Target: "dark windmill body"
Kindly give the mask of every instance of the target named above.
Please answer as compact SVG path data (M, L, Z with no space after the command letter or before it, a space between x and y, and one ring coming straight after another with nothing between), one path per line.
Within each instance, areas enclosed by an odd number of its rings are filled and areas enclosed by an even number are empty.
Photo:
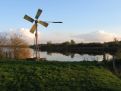
M47 22L39 20L38 19L42 12L41 8L40 10L39 8L35 17L35 19L34 19L27 15L24 16L24 19L32 23L34 22L34 24L30 30L31 33L34 33L35 31L35 53L36 59L40 59L39 51L38 40L38 24L40 24L44 26L45 27L49 26L48 25L48 23L61 23L63 22L48 22L47 24Z

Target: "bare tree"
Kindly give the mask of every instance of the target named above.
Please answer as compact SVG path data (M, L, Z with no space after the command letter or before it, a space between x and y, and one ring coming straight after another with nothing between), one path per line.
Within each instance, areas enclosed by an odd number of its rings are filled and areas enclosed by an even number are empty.
M30 52L28 48L29 46L28 45L22 37L23 36L21 36L18 34L11 34L13 35L5 33L0 33L0 58L11 58L20 59L24 59L30 57Z
M10 40L10 44L13 58L18 59L24 59L30 57L30 52L28 48L28 45L25 41L20 35L16 34L13 35L15 36L11 36Z

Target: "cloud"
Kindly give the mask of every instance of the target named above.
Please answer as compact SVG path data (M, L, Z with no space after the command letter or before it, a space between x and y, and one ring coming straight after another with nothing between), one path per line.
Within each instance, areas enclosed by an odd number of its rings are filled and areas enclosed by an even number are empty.
M119 40L121 40L121 36L118 35L118 34L106 32L104 31L96 31L94 32L84 34L80 34L72 37L76 38L74 39L78 39L78 42L80 39L80 42L104 42L113 41L115 37L116 38Z
M51 41L53 43L62 43L62 42L70 40L68 36L67 36L62 33L61 33L50 31L44 32L46 31L38 31L38 43L48 43L46 42ZM34 44L35 38L35 33L32 33L28 30L30 29L21 28L19 29L9 29L9 35L11 35L15 33L16 33L22 36L23 39L29 44Z
M44 31L38 31L38 43L48 43L46 42L51 41L53 43L60 43L71 40L75 40L77 43L84 42L88 43L89 42L104 42L113 41L115 37L116 38L119 40L121 40L121 36L117 34L113 33L111 33L103 31L96 31L88 33L76 35L70 34L66 34L61 32L60 34L60 32L46 31L48 32ZM22 36L22 39L23 37L25 41L30 44L34 44L35 36L35 34L31 33L30 33L29 29L21 28L22 29L13 30L15 29L10 29L9 34L12 35L13 33L17 33Z
M18 30L18 32L22 37L24 40L30 44L33 44L34 42L34 37L35 35L31 33L30 33L29 29L22 28Z

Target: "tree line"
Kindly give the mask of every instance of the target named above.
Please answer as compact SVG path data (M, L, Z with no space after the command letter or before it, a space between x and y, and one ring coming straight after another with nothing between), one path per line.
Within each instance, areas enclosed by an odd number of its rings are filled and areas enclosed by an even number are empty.
M48 42L45 44L39 44L39 49L42 51L53 52L68 53L68 52L73 53L80 53L78 54L85 53L98 54L109 53L114 54L120 49L121 45L121 41L119 41L115 39L113 39L115 40L111 42L97 43L76 43L74 40L68 41L61 43L54 43ZM30 47L34 48L34 44L33 46Z

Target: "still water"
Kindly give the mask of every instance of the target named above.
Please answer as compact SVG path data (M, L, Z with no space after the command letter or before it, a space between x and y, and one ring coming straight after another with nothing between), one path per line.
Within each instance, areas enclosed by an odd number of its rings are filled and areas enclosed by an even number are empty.
M66 55L59 53L52 53L42 52L40 51L39 53L41 58L45 58L49 61L95 61L93 60L98 61L102 61L104 57L103 55L96 55L82 54L78 54ZM105 59L108 60L112 59L112 55L111 55L107 53L106 55L105 53ZM34 50L33 49L29 49L31 50L31 57L32 57L36 56L34 54Z

